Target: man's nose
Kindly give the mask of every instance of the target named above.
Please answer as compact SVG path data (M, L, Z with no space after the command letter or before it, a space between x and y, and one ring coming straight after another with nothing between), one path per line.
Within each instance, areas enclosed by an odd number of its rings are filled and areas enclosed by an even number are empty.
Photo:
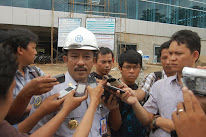
M176 56L173 54L171 55L170 56L170 60L176 60Z
M130 72L134 72L134 70L135 70L132 66L129 71Z
M37 54L37 50L35 48L34 54L36 55Z
M78 63L76 64L81 66L85 64L85 63L82 56L80 56L77 62Z
M169 58L167 58L166 61L166 65L169 65L170 63Z
M109 67L109 63L107 61L105 64L105 67Z

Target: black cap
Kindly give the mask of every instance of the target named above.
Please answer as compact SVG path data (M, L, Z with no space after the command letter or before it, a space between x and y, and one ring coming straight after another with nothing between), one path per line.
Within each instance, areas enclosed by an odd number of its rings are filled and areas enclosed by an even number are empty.
M12 35L7 31L0 30L0 43L1 43L9 39L9 37L10 39Z

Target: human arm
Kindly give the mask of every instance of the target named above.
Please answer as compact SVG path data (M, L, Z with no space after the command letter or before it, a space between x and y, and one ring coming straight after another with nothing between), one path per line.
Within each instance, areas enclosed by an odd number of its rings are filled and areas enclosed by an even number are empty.
M55 78L51 78L48 76L44 76L36 78L35 78L32 80L27 84L25 86L19 93L16 97L12 103L12 104L7 115L6 120L10 123L15 123L18 119L22 117L23 113L24 114L27 107L33 95L40 95L49 91L53 88L53 86L58 84L58 83Z
M56 131L63 122L68 114L77 107L81 104L81 102L87 98L87 94L84 95L86 96L80 97L74 97L74 95L75 91L73 89L65 98L63 106L59 113L56 114L55 117L54 117L48 122L43 126L32 134L29 136L34 137L40 137L38 136L45 137L51 137Z
M205 137L206 133L206 116L200 105L198 101L195 97L194 94L185 87L183 87L183 94L184 102L177 105L177 110L183 109L185 111L182 111L177 114L177 112L173 112L172 117L178 137Z
M146 94L144 90L140 89L136 89L138 90L134 90L137 98L139 100L137 101L141 101L140 102L144 100Z
M153 73L151 73L146 76L145 77L142 81L139 87L138 92L140 89L140 93L138 93L142 95L139 95L140 97L141 98L137 100L142 101L144 101L144 103L148 100L149 96L150 90L155 81L155 74Z
M32 104L28 106L27 107L25 111L26 114L29 114L32 108Z
M104 101L105 99L104 97L102 101L105 106L109 109L110 109L109 118L109 123L111 124L111 128L114 130L119 130L120 126L121 128L122 121L120 112L119 107L119 103L117 102L117 98L113 95L111 94L106 104Z
M100 81L97 87L95 88L94 89L89 86L88 85L87 90L90 96L90 103L88 108L84 116L79 125L75 131L75 134L74 132L73 137L88 137L90 131L92 126L93 120L97 106L98 106L100 99L101 96L103 92L104 91L103 86L104 81Z
M43 102L35 112L30 116L26 119L20 123L18 125L18 130L23 133L29 133L36 124L45 116L53 112L55 112L59 110L65 98L63 98L56 100L56 99L59 95L60 94L55 94L49 97L45 100Z
M169 133L174 130L175 130L174 124L172 120L164 118L162 118L161 116L157 118L156 121L156 126L160 128ZM150 129L156 128L153 126L153 122L152 122L150 127L152 128Z
M128 104L132 105L132 107L138 120L144 125L149 125L151 123L153 116L153 114L148 112L149 111L145 110L139 102L134 91L130 88L129 89L126 85L125 88L122 89L126 92L124 94L120 94L120 91L117 91L116 95L121 98L122 101Z

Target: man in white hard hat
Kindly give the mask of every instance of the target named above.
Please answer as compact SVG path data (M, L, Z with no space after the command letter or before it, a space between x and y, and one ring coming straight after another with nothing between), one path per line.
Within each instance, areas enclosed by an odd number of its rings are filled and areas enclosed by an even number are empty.
M144 77L144 71L146 67L145 66L144 61L142 61L142 66L140 70L139 76L138 77L135 81L135 82L139 87ZM143 54L142 50L140 50L136 51L142 56L143 59Z
M65 75L65 82L60 84L56 86L49 92L41 96L41 100L43 100L52 95L59 92L60 91L69 87L69 86L73 86L77 85L78 82L83 82L83 83L87 82L87 79L93 66L94 58L94 53L97 49L98 51L98 46L95 35L91 32L84 28L80 27L70 32L66 39L65 46L63 47L64 53L65 51L65 56L63 56L63 59L68 69L68 71ZM68 137L73 136L74 132L78 125L81 121L88 108L89 105L93 102L92 98L88 97L87 99L82 102L80 106L73 110L66 118L55 134L55 136ZM107 116L109 112L109 110L101 104L99 104L94 115L94 117L90 133L89 132L89 137L101 137L103 133L104 132L100 132L102 120L104 120L105 122ZM55 116L56 112L46 116L42 119L39 122L34 128L32 131L33 132L48 122L51 118ZM32 108L31 113L33 113L37 107L35 108L36 105L35 102Z

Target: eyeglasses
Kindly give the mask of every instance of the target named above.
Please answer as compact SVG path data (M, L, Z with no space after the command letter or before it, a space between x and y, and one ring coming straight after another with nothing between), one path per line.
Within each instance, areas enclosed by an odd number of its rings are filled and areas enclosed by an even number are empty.
M132 70L136 70L141 67L137 66L139 65L133 66L129 66L125 65L127 66L123 66L123 68L129 71L129 70L134 69Z

